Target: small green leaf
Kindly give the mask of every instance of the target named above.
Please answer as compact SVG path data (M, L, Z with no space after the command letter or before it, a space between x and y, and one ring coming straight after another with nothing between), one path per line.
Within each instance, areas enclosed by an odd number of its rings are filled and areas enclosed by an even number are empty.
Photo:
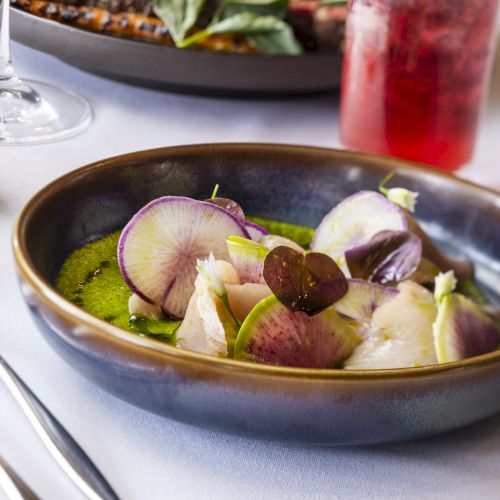
M320 5L328 5L343 6L347 6L347 0L320 0Z
M296 40L292 30L288 27L285 29L271 33L255 34L248 34L247 39L250 45L261 53L268 54L301 54L303 50Z
M210 35L228 33L235 33L247 35L249 42L262 52L269 54L300 54L302 50L301 46L295 38L289 25L282 20L274 16L263 16L250 12L242 12L221 20L209 26L204 30L196 33L178 43L178 47L186 47Z
M233 16L233 15L245 12L249 12L257 14L261 16L274 16L282 19L286 16L288 9L288 0L227 0L222 4L220 13L218 15L218 20Z
M156 15L166 24L173 39L176 43L184 39L189 30L193 27L204 5L206 0L153 0L153 9Z

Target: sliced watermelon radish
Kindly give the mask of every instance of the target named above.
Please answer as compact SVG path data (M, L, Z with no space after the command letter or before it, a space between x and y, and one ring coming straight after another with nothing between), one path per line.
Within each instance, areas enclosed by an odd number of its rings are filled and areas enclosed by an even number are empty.
M291 248L302 253L305 253L305 250L298 244L292 240L288 238L278 235L270 234L263 237L260 241L261 244L270 250L272 250L279 246L283 246Z
M351 319L361 322L370 322L374 313L377 308L396 297L399 292L396 288L387 287L362 280L356 279L348 279L348 293L333 305L334 309L341 314Z
M256 223L251 221L245 220L245 226L252 240L258 242L265 236L269 234L267 230L263 227L260 225Z
M183 197L167 196L152 201L138 212L123 229L118 245L118 261L122 275L131 289L147 302L160 305L170 316L178 318L184 317L188 303L194 289L194 283L197 273L195 268L197 259L205 259L211 251L217 259L230 260L225 239L231 235L249 237L248 233L242 224L226 210L215 205Z
M335 207L325 216L315 232L311 245L311 251L325 253L335 260L339 265L344 263L344 253L348 250L368 243L374 235L384 230L399 231L405 231L409 228L403 210L391 202L382 194L372 191L361 191L346 198Z
M349 356L360 340L352 329L340 317L331 307L312 317L302 312L291 312L288 308L281 304L275 296L271 296L258 303L248 316L241 327L236 342L234 354L235 359L275 365L310 368L332 368Z
M434 327L434 336L438 362L443 363L450 362L487 353L500 348L500 323L485 313L482 307L473 301L460 294L452 293L444 297L438 307L438 315Z
M236 236L229 236L227 239L227 247L231 261L237 271L241 284L248 283L265 283L263 276L263 271L265 258L269 251L266 247L256 242L249 239Z

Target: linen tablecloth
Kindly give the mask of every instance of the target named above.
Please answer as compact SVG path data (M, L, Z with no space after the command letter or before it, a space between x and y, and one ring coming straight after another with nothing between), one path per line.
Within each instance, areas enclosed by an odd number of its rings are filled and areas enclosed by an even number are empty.
M67 366L46 344L31 321L18 289L9 245L15 216L27 200L48 182L70 170L102 158L141 149L186 143L248 141L293 143L331 147L338 145L338 98L324 97L278 100L213 99L178 95L133 87L81 72L41 53L13 44L14 62L21 76L46 81L82 94L91 102L96 117L87 132L66 141L38 146L0 148L0 352L82 445L123 499L294 499L317 498L369 499L417 498L500 499L500 416L454 433L410 443L350 448L322 448L263 442L202 430L150 414L108 395ZM0 384L0 454L9 461L43 499L79 499L83 497L56 466L5 389ZM500 191L500 57L498 53L493 86L481 130L475 160L459 174Z

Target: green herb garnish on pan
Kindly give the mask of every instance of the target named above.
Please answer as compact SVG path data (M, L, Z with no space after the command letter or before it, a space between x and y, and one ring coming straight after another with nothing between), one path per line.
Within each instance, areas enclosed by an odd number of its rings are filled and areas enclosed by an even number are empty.
M292 28L283 19L287 12L288 2L283 0L227 0L220 5L207 27L193 33L193 28L205 4L205 0L154 0L154 12L169 27L173 40L179 48L186 48L212 35L221 34L239 34L245 36L250 46L262 53L269 54L299 54L303 52L302 47L295 37Z

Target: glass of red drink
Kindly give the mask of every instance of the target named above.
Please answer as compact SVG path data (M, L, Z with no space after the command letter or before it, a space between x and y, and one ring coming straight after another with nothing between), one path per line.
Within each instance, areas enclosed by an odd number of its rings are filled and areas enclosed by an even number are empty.
M493 51L498 0L350 0L347 24L341 100L341 142L349 148L396 156L437 166L447 170L455 170L469 161L472 157L481 108L487 86Z

